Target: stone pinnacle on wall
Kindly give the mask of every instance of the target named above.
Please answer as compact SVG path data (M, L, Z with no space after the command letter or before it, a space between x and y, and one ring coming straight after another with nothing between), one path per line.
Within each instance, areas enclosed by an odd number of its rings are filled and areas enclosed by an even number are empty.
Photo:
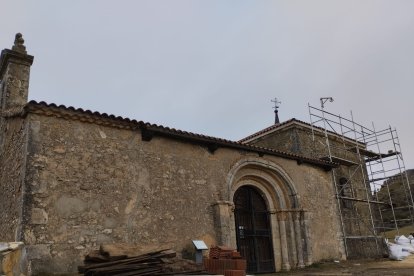
M24 44L24 40L21 33L17 33L15 36L14 44L11 49L2 49L0 56L0 108L3 112L13 110L20 109L27 103L30 74L30 68L33 62L34 57L27 54L26 48Z
M15 36L14 45L12 46L12 50L22 53L26 54L27 53L26 48L24 44L24 42L23 35L21 33L17 33Z

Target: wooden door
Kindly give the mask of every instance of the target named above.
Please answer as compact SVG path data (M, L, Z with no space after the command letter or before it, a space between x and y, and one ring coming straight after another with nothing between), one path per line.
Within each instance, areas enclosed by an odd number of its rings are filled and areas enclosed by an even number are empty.
M267 206L266 201L257 189L251 186L243 186L237 190L234 197L235 209L236 232L238 250L247 261L247 271L250 273L257 273L274 272L273 246L272 243L269 212Z

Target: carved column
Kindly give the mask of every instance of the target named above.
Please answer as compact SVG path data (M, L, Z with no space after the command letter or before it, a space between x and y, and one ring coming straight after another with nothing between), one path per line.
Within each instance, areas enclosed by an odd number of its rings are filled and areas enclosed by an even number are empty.
M297 255L297 254L295 229L294 230L293 210L292 210L287 213L289 229L290 233L290 240L289 238L290 245L290 249L293 265L295 268L298 262Z
M306 254L306 258L305 263L307 267L313 263L312 256L311 240L309 228L309 216L310 216L309 212L305 212L304 210L303 215L303 222L305 233L305 238Z
M301 229L301 225L300 220L302 216L301 215L301 211L297 211L293 214L294 218L295 233L297 250L298 266L299 268L303 268L305 266L304 263L303 248L302 244Z
M286 212L282 211L279 211L277 215L278 216L281 245L282 259L282 269L287 271L291 269L289 262L288 248L286 230L286 224L287 216Z
M219 244L223 244L231 246L235 246L232 237L232 233L233 229L232 224L234 221L233 215L234 209L234 204L229 201L217 201L213 206L214 209L215 223L218 235L217 237Z
M274 255L275 270L279 272L282 268L281 248L280 237L279 225L277 215L277 211L275 210L271 210L269 211L270 215L270 218L272 234L273 249Z

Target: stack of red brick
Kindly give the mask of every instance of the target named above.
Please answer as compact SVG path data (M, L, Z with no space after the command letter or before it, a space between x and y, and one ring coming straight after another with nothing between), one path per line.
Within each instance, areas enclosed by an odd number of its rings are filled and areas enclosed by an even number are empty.
M222 246L210 247L209 258L204 259L204 267L209 273L220 274L227 276L246 276L246 261L241 256L239 252L234 249Z

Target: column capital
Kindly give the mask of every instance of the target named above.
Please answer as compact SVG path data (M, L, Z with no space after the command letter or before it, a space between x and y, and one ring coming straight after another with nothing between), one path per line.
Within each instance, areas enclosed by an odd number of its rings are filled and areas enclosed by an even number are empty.
M280 211L280 210L276 212L277 214L278 220L280 221L284 221L288 220L288 216L289 212L285 211Z

